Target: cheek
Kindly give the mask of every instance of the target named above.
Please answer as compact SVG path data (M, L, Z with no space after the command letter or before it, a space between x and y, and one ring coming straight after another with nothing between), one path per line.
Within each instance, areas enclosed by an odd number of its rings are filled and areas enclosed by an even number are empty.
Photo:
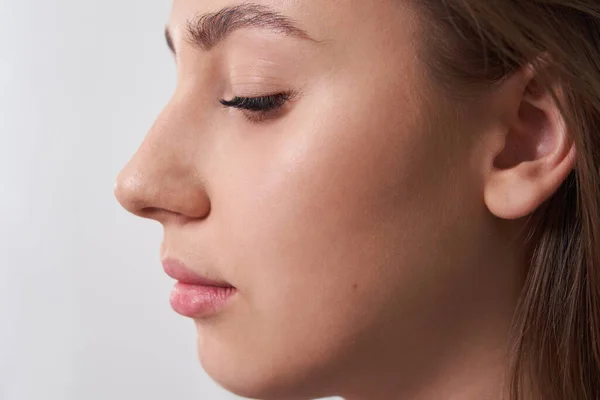
M437 151L416 106L407 104L402 113L395 107L373 107L366 103L348 104L344 107L333 107L324 94L318 97L323 101L298 111L293 118L281 124L276 135L269 133L246 140L234 153L235 163L228 164L227 172L215 187L213 223L219 229L217 250L243 296L239 313L226 324L230 337L221 330L214 340L239 347L231 354L289 354L289 349L303 349L286 362L289 368L328 359L334 353L340 353L387 312L387 305L392 304L404 279L409 279L421 262L424 244L430 244L431 225L436 223L441 176L432 158L432 151Z

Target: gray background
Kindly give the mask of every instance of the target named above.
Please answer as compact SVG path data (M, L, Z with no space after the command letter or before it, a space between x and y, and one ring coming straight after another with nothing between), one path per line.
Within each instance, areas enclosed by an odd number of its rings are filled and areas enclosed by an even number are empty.
M195 354L195 329L191 321L176 315L169 307L168 297L172 283L163 272L159 262L160 224L136 218L122 210L112 195L116 174L136 149L175 86L175 68L163 39L163 30L170 8L170 1L124 0L0 0L0 400L176 400L199 399L222 400L235 398L218 387L201 370Z

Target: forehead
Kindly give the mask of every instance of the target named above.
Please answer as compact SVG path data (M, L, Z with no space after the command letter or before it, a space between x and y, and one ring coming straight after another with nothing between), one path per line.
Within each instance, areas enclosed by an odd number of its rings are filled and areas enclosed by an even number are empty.
M223 8L250 3L267 7L293 20L312 37L317 40L338 40L342 39L355 40L358 35L367 36L372 39L377 35L395 35L397 40L406 35L406 31L414 24L407 24L408 21L414 21L412 10L408 9L405 1L391 0L255 0L248 1L235 0L174 0L168 24L175 41L186 26L187 21L203 14L217 12Z

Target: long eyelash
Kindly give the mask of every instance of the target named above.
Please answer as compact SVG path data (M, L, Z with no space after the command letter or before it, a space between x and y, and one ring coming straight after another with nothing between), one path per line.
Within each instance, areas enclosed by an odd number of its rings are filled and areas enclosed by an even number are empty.
M253 112L265 112L277 109L283 106L288 101L291 96L291 93L282 93L273 95L257 97L237 97L237 96L230 100L220 100L220 102L223 106L236 108Z

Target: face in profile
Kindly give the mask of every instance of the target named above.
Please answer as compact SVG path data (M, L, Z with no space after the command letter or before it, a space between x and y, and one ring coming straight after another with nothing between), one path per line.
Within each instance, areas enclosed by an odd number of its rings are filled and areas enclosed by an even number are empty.
M470 316L502 313L512 305L485 301L512 287L513 280L495 269L489 259L500 260L504 254L496 248L473 161L477 142L472 135L485 123L485 112L473 107L471 118L464 118L439 94L422 61L423 26L417 11L402 1L307 0L289 1L259 0L252 4L226 0L175 0L167 28L177 67L177 88L141 145L118 178L116 193L121 204L134 214L159 221L165 229L161 257L168 273L180 281L171 299L175 310L196 322L198 357L209 375L227 389L244 396L265 399L302 399L333 395L354 395L395 369L387 384L408 389L436 357L440 370L453 355L444 343L479 329L496 329L502 324L482 316L478 325L469 325Z

